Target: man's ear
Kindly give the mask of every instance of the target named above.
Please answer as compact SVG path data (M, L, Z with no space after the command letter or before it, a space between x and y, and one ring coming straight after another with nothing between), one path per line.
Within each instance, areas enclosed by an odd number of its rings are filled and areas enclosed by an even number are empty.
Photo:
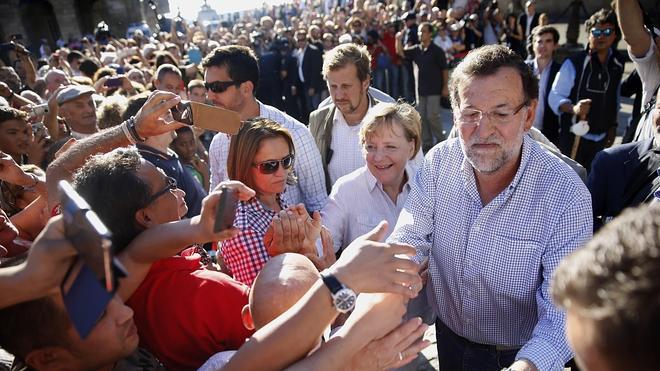
M536 108L538 103L538 99L535 99L531 100L526 113L524 126L524 130L527 131L532 127L535 118L536 112Z
M146 229L154 225L153 219L150 217L149 212L145 209L147 208L143 208L136 211L135 215L135 219L138 224Z
M249 305L246 304L242 309L241 314L243 324L245 328L249 330L253 330L255 329L254 325L253 320L249 306Z
M31 351L25 358L25 362L30 368L38 370L62 369L71 369L75 368L72 363L74 359L73 355L67 350L61 347L47 347Z
M255 87L252 81L246 81L240 85L240 91L243 96L247 98L254 96L255 91Z

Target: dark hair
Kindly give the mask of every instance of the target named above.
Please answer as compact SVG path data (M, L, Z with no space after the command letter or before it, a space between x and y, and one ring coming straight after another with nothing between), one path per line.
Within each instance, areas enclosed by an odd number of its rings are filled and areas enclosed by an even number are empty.
M531 32L533 37L537 37L548 33L552 34L553 39L555 44L558 44L560 37L559 33L555 27L549 26L537 26Z
M182 76L181 72L178 67L172 64L166 63L160 65L157 69L155 76L156 80L162 80L165 76L167 73L177 75L180 79Z
M155 66L157 69L160 65L168 63L175 65L178 69L178 64L176 60L172 54L170 52L166 51L159 51L157 52L156 53Z
M257 57L254 53L252 49L244 46L234 45L216 47L205 57L202 63L203 68L216 67L225 67L231 80L243 82L248 81L252 82L253 86L253 94L256 94L259 80L259 69Z
M527 102L538 98L538 81L529 67L516 52L505 46L501 45L488 45L480 47L469 52L467 56L459 64L453 72L449 84L450 95L452 107L457 108L460 106L460 89L473 77L480 77L494 75L500 68L509 67L515 69L520 75L522 82L522 91Z
M421 31L424 27L427 27L427 29L430 33L432 37L434 37L436 33L436 30L432 23L428 22L423 22L418 26Z
M5 106L0 106L0 125L6 121L13 120L21 120L19 121L27 122L28 117L27 113L11 107Z
M91 59L87 58L84 58L80 63L79 68L82 73L86 76L90 78L93 78L96 71L100 68L99 64L95 61Z
M137 223L135 219L136 212L147 205L152 191L150 185L141 178L137 173L141 164L141 157L136 149L126 148L119 148L105 154L92 156L76 173L74 177L74 187L89 204L112 233L112 241L116 253L121 252L144 228Z
M617 18L616 14L613 10L609 9L601 9L591 15L591 16L585 23L585 28L588 35L590 30L597 25L601 25L609 23L613 25L615 29L616 41L620 39L621 35L621 31L619 27Z
M135 116L148 99L149 96L148 93L143 93L136 96L131 97L128 101L128 103L124 112L122 115L122 120L128 120L130 117Z
M16 357L23 360L31 351L54 346L67 347L69 342L67 334L71 325L67 315L62 308L58 307L50 296L17 304L0 310L0 346Z
M602 228L586 246L577 250L563 260L554 272L551 287L551 291L554 302L565 309L573 310L582 317L593 322L596 333L594 337L598 351L614 369L655 370L660 362L660 353L657 348L660 343L660 268L660 208L656 205L645 205L627 210Z
M72 50L67 56L67 62L70 63L76 59L83 59L84 57L84 55L80 52L76 50Z

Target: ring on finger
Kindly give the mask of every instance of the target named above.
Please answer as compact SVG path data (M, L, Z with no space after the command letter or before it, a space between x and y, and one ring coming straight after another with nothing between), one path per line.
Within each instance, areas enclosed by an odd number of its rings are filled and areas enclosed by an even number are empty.
M404 359L403 354L404 353L400 352L399 351L398 356L399 361L402 361Z

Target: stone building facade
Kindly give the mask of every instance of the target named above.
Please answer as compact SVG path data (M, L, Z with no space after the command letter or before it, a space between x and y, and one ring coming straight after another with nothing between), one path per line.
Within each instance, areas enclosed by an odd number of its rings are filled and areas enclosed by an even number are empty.
M156 14L148 0L1 0L0 5L0 41L7 41L12 35L19 34L23 36L23 43L36 52L41 39L46 39L51 46L55 46L55 41L60 38L65 39L72 37L78 38L83 35L93 33L95 27L101 21L105 21L109 26L112 33L117 36L123 36L131 23L147 22L153 29L156 23ZM168 0L153 0L157 10L160 14L169 12L169 5Z

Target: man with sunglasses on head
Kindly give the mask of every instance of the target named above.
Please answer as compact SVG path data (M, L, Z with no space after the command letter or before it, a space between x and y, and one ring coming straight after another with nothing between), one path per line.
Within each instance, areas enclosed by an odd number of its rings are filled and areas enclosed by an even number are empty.
M570 56L565 60L556 77L548 98L550 106L554 113L560 116L559 148L567 156L574 152L575 141L579 140L577 151L574 159L589 170L593 159L597 152L612 145L616 135L617 117L619 110L619 87L624 70L625 61L613 46L620 37L620 31L615 13L610 10L601 9L592 15L585 23L589 38L588 48ZM589 127L588 132L578 140L571 130L572 125L582 120L586 120Z
M453 71L449 89L455 124L459 137L446 140L430 150L411 185L410 193L388 242L411 244L417 248L416 262L429 258L428 298L437 313L436 332L440 368L450 370L498 371L507 366L516 371L559 370L573 356L564 336L565 316L551 303L548 289L552 273L562 258L589 239L592 232L590 195L580 178L557 157L545 150L527 134L532 126L538 102L538 82L531 70L515 52L501 45L490 45L473 50Z
M327 201L327 193L325 187L325 179L319 151L308 128L291 116L271 106L265 105L256 99L255 94L258 86L259 72L257 58L252 50L246 47L233 45L215 48L203 61L208 100L214 105L238 112L242 121L258 117L268 118L280 124L290 132L294 142L296 157L294 171L298 181L296 185L289 185L283 195L284 201L289 205L304 203L307 210L321 210ZM211 174L211 189L224 180L228 179L227 170L227 161L229 150L230 136L219 132L212 140L209 151Z

